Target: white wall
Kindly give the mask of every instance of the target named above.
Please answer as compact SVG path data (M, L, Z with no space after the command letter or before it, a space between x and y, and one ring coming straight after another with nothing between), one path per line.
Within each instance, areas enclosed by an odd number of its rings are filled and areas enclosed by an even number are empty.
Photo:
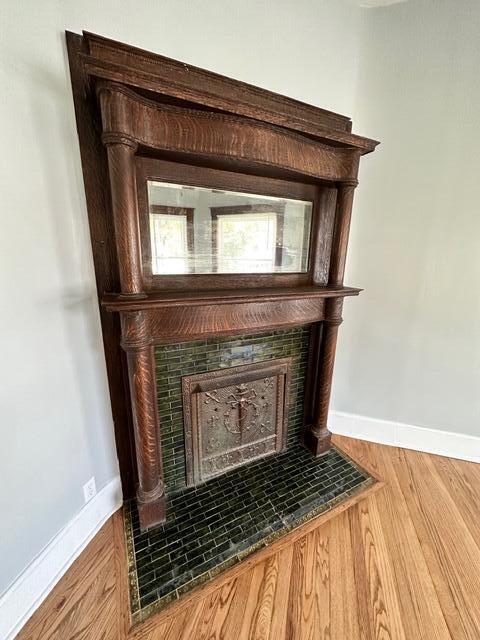
M480 436L480 248L480 3L476 0L417 0L365 12L354 120L355 130L382 141L373 155L364 159L356 196L346 281L366 289L357 300L346 302L335 373L333 406L336 410L414 425ZM404 427L399 427L400 442Z
M2 124L3 164L1 175L2 231L0 235L0 272L2 280L1 349L2 353L0 479L0 512L3 517L0 566L0 594L83 505L82 485L94 474L99 490L118 474L98 313L79 154L63 31L89 30L198 65L340 112L351 113L356 81L360 10L337 0L243 0L162 0L102 0L3 0L0 9L0 120Z
M93 475L100 490L118 473L109 401L75 125L65 57L60 37L56 2L9 2L1 7L0 100L1 137L2 141L0 263L1 294L0 475L1 550L0 594L52 538L84 505L82 485Z

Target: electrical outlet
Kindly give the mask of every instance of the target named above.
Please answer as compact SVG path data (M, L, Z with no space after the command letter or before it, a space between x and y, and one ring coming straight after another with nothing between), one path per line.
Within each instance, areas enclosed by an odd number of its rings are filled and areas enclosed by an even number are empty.
M96 488L95 477L92 477L83 487L85 503L89 502L96 494Z

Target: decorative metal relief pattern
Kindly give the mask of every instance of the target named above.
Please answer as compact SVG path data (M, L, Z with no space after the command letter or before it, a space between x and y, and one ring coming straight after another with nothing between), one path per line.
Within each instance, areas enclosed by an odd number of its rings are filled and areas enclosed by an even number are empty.
M283 449L285 441L286 424L291 358L284 358L185 377L182 379L185 433L187 480L188 485L196 484L233 468Z

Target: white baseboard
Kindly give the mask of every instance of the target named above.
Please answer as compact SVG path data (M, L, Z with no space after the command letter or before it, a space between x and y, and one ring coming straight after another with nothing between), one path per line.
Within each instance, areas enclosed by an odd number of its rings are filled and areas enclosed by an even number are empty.
M439 430L347 413L336 411L329 411L329 428L333 433L387 445L394 446L480 463L480 437Z
M107 520L122 504L121 480L117 477L96 494L82 509L54 538L16 580L0 599L0 639L13 640L23 626L59 580Z

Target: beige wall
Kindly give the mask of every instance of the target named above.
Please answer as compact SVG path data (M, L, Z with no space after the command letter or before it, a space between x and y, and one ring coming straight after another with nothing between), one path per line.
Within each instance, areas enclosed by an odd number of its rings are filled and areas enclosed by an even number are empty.
M417 0L364 12L358 85L354 114L355 130L382 141L373 156L364 158L357 190L346 281L366 289L360 298L346 302L335 375L333 407L341 411L422 426L480 436L480 3L475 0Z

